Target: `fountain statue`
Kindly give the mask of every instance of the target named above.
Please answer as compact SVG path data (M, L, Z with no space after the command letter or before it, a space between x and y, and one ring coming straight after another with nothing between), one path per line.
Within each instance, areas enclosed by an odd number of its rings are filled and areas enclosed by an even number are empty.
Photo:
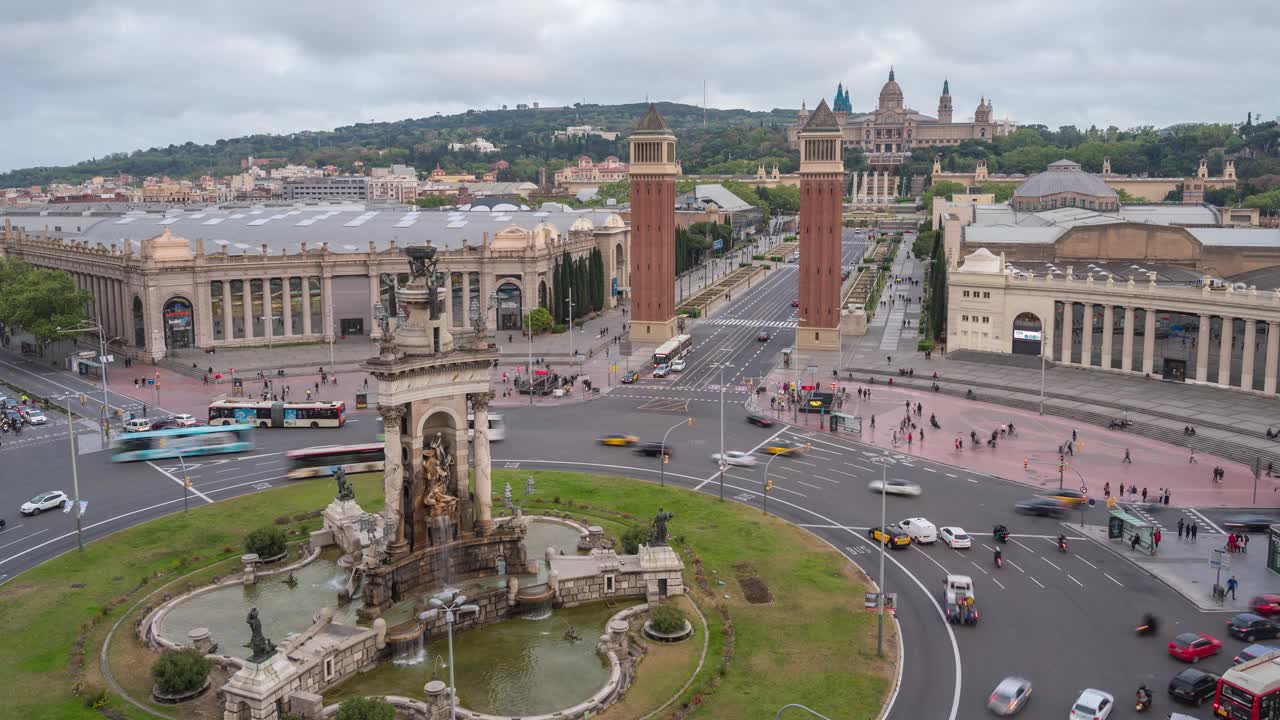
M666 546L668 536L667 521L673 519L674 513L665 512L661 507L649 529L648 540L648 546L654 547Z
M429 243L424 246L416 246L405 249L409 262L411 279L421 278L425 280L428 292L429 319L434 320L440 319L440 312L438 291L442 284L443 278L437 269L440 260L436 257L436 249Z
M348 480L344 469L339 467L334 474L334 478L337 484L338 491L335 499L339 501L355 501L355 496L354 489Z
M263 634L262 627L257 608L253 607L250 611L246 619L251 631L251 640L243 646L251 649L252 655L249 659L250 663L262 663L276 653L276 646Z
M298 583L297 579L292 571L290 571L289 575L282 581L285 585L291 588L297 587Z
M454 515L459 499L448 494L448 481L452 473L453 460L444 442L441 431L436 433L424 454L426 458L424 469L424 475L428 489L423 501L424 505L430 508L430 515L434 517Z

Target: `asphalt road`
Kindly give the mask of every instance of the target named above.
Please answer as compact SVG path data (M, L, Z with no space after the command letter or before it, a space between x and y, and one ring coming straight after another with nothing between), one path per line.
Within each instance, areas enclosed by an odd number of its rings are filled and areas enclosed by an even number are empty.
M906 663L892 718L969 718L983 715L986 696L1002 677L1018 673L1035 683L1035 695L1024 717L1062 717L1081 689L1094 686L1117 696L1116 718L1132 717L1129 701L1140 682L1156 691L1155 717L1174 709L1162 689L1183 666L1165 653L1167 639L1183 629L1210 632L1225 642L1224 652L1200 666L1220 673L1243 644L1221 633L1225 615L1200 613L1168 588L1104 548L1078 537L1068 529L1069 553L1059 553L1053 541L1063 528L1058 521L1012 515L1011 505L1033 493L1026 486L915 458L891 455L887 475L915 481L924 488L920 497L885 499L889 523L913 516L968 529L976 543L970 550L952 550L939 543L886 552L884 588L897 593ZM509 438L493 447L495 467L566 469L620 474L690 488L762 509L765 455L756 468L730 468L722 479L709 456L721 448L721 369L724 365L724 448L749 451L776 437L812 445L805 455L773 461L768 510L819 535L876 578L880 549L867 538L867 528L880 523L880 497L867 491L867 482L882 475L876 460L884 451L804 428L761 428L745 423L746 378L760 378L776 363L781 349L792 346L796 273L792 266L777 272L692 330L695 347L685 371L665 379L646 379L584 404L505 409ZM65 422L45 428L24 431L21 446L0 435L5 481L0 487L0 513L10 524L0 535L0 586L24 570L75 547L74 515L54 512L23 519L16 514L17 504L54 484L71 493ZM182 468L175 462L112 464L106 451L78 455L81 496L89 502L83 522L85 541L183 508ZM260 490L282 481L286 467L283 452L296 447L367 441L377 430L368 414L337 430L269 430L256 432L254 452L195 461L188 469L194 489L187 499L191 507ZM950 626L939 608L943 577L950 572L973 577L982 621L976 626ZM0 361L0 378L41 393L79 391L78 378L21 367ZM595 442L602 433L625 432L656 441L673 425L669 441L675 453L670 464ZM993 568L991 527L1008 524L1015 536L1004 549L1005 568ZM1158 638L1136 638L1132 630L1145 611L1155 612L1166 624ZM845 262L861 257L861 240L846 235ZM1103 509L1086 510L1087 523L1103 522ZM772 334L766 343L754 339L762 329Z

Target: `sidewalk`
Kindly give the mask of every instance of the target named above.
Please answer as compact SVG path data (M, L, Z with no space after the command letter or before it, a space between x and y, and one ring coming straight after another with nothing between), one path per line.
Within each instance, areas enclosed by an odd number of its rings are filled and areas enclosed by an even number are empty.
M1239 583L1235 599L1228 595L1221 604L1213 600L1211 592L1219 571L1208 563L1213 549L1225 549L1225 535L1198 533L1197 539L1179 538L1176 532L1162 531L1163 538L1155 555L1142 550L1132 551L1126 541L1108 539L1106 526L1084 526L1067 523L1071 530L1081 533L1165 583L1203 611L1244 612L1249 610L1249 599L1256 594L1275 591L1278 577L1266 567L1267 542L1265 535L1251 535L1252 552L1225 554L1219 582L1225 588L1229 577L1235 576Z
M1187 450L1144 437L1021 410L926 391L841 380L836 385L848 391L848 400L836 411L862 417L862 443L892 447L897 451L1024 483L1036 489L1059 487L1058 448L1073 439L1074 454L1067 456L1061 486L1076 489L1087 486L1089 494L1102 502L1106 483L1116 495L1120 485L1134 485L1154 496L1162 487L1170 490L1172 507L1280 507L1280 478L1261 477L1257 485L1257 504L1253 502L1254 480L1250 468L1222 458L1197 452L1194 464ZM905 403L922 404L924 413L910 417L917 425L910 443L902 430L895 445L893 436L905 414ZM992 431L1009 422L1016 427L1016 436L999 439L994 450L985 444ZM794 380L794 372L777 369L767 377L768 390L776 394L779 384ZM818 428L817 415L792 414L784 419L803 427ZM1215 465L1225 468L1225 480L1214 485L1210 476ZM817 382L826 391L832 378L818 375ZM870 399L859 399L857 389L870 389ZM942 430L930 427L930 414L935 414ZM768 399L762 397L756 402L768 412ZM1122 462L1127 449L1133 462ZM976 448L969 433L979 436ZM955 439L962 440L962 449L955 448ZM782 417L776 410L769 412L773 417Z

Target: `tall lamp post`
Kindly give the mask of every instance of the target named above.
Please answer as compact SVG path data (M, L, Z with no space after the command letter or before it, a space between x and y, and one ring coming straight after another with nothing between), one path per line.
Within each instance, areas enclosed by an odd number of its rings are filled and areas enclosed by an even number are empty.
M447 626L448 643L450 691L450 714L451 720L456 720L456 686L454 680L454 665L452 635L452 626L460 616L479 613L479 606L474 604L464 604L467 598L456 590L448 589L430 599L431 609L426 611L419 615L419 619L425 621L433 620L443 615Z
M527 387L529 398L529 403L532 407L534 395L532 383L533 379L532 353L533 345L532 340L533 336L532 321L531 323L532 310L526 316L526 332L528 339L528 355L526 367L526 379L528 383Z
M765 514L768 515L767 504L768 494L771 489L771 485L768 474L770 466L774 460L781 456L781 454L772 454L766 463L764 471L764 478L763 509Z
M887 454L872 459L873 463L880 464L882 468L882 484L880 489L881 499L881 520L880 527L881 533L878 578L879 591L877 601L877 656L883 656L884 615L885 605L885 562L886 544L884 540L886 517L886 505L887 467L897 462Z
M105 330L98 320L90 321L86 320L70 328L57 327L57 331L61 334L78 335L86 333L97 334L99 347L98 358L100 365L100 375L102 398L102 405L99 424L104 447L109 439L108 427L109 407L107 389L107 377L106 368L107 362Z
M78 484L78 472L76 446L74 430L74 417L71 410L71 401L72 393L68 393L60 398L65 400L68 425L68 435L73 483L73 500L75 507L76 531L78 550L83 552L82 529L82 515Z
M667 461L666 446L668 437L671 432L683 425L691 427L694 423L693 417L690 417L670 427L664 434L660 449L659 459L660 461L660 486L665 486L665 465Z
M725 363L719 363L720 399L720 451L719 474L719 492L720 500L723 501L724 497L724 474L726 467L725 455L724 434L725 427L724 420L724 402L725 396L724 373Z
M183 474L183 484L184 494L183 498L184 504L184 513L189 512L189 490L191 486L188 471L185 465L185 461L182 455L180 454L176 457L179 459Z

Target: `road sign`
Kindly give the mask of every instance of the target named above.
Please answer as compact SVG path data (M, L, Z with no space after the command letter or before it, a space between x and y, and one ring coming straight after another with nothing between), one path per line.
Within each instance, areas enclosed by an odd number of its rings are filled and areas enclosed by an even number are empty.
M816 389L816 385L802 385L801 384L800 389L806 391L811 391Z
M1209 566L1216 568L1221 569L1230 567L1230 558L1224 550L1218 549L1214 549L1210 551L1209 562Z

